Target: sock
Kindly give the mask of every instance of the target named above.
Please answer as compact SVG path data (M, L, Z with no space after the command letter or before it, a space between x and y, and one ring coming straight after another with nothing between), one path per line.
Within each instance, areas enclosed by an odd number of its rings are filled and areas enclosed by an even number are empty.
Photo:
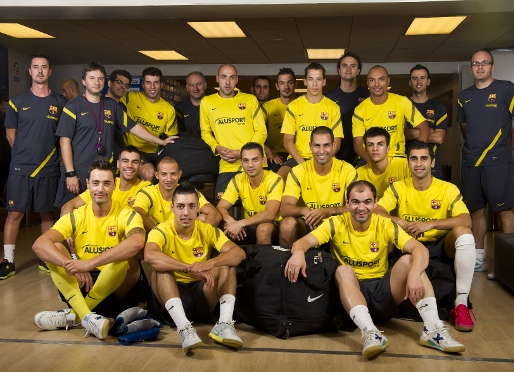
M95 283L92 288L86 296L85 301L91 311L100 303L118 288L119 288L125 279L128 271L130 267L127 261L117 261L103 267Z
M455 254L454 267L456 275L456 286L457 296L455 300L455 307L461 304L467 306L467 301L474 273L474 266L476 258L476 252L474 238L472 234L463 234L455 241Z
M233 314L235 302L235 298L234 296L229 294L224 294L226 295L221 296L219 300L220 304L220 312L219 323L225 322L226 323L232 321Z
M177 332L181 330L185 327L187 323L190 323L185 314L182 302L179 297L174 297L176 298L171 298L165 303L165 307L168 312L173 320L177 328Z
M54 283L58 289L72 308L74 312L82 319L91 312L81 292L76 278L67 274L63 268L48 262L48 267L50 271L51 277Z
M354 323L360 328L362 334L366 333L365 332L373 329L378 330L374 324L369 313L367 306L361 305L357 305L351 309L349 314Z
M425 328L429 331L434 329L444 324L439 318L437 309L437 305L435 297L429 297L421 300L416 304L416 308L417 308L420 315L423 320Z
M14 262L14 258L15 244L4 244L4 258L7 259L8 262L12 263Z
M484 260L486 259L485 254L485 249L476 249L476 260Z

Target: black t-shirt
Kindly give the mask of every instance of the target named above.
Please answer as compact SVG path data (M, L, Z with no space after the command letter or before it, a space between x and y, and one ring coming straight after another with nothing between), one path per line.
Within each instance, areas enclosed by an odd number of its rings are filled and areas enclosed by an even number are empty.
M58 174L59 165L56 132L58 122L66 102L64 98L52 91L47 97L36 97L30 89L10 99L6 109L5 128L16 128L16 136L11 155L10 174L37 177L46 177Z
M329 98L339 105L340 109L344 137L342 140L340 149L336 156L338 159L343 160L352 164L355 160L357 155L354 151L353 146L352 123L352 116L356 107L365 99L370 96L369 90L359 85L353 92L348 93L344 92L339 86L324 95Z
M192 104L191 100L189 97L175 105L176 115L178 123L179 132L195 131L200 134L200 124L199 120L200 112L200 106L196 106Z

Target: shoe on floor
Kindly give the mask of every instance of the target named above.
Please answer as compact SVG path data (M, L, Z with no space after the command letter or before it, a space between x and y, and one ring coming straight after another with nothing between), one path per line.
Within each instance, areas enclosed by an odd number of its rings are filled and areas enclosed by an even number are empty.
M474 318L473 312L464 305L460 304L450 312L449 318L450 322L454 324L456 330L466 332L473 331L474 327L474 323L471 317L472 313Z
M446 352L456 353L457 352L465 352L465 346L457 341L453 338L447 325L444 324L430 331L425 328L421 336L419 341L421 345L437 349Z
M184 353L186 353L192 350L200 347L204 345L202 341L198 336L195 329L191 323L187 323L184 328L178 331L179 336L181 340L182 346Z
M71 312L71 309L63 309L65 310L51 311L45 311L37 313L34 318L34 322L35 326L41 329L47 330L51 330L62 329L75 326L76 314Z
M0 280L6 279L16 274L14 262L13 263L9 262L6 258L0 262Z
M110 323L108 319L93 312L84 317L82 321L82 326L87 330L85 337L90 333L96 337L101 340L106 339L110 325Z
M218 323L217 322L209 334L209 337L215 341L224 345L235 348L240 348L243 344L242 340L238 337L234 325L234 321Z
M39 261L38 270L43 271L49 273L50 273L50 271L47 265L44 261L40 260Z
M493 272L492 272L488 274L487 277L488 280L496 281L499 280L495 277L495 273Z
M381 332L375 329L373 329L366 332L362 335L363 348L362 355L369 359L385 350L390 344L390 341L386 337L381 334Z
M486 272L487 270L487 262L485 258L483 259L481 259L477 258L475 262L474 272Z

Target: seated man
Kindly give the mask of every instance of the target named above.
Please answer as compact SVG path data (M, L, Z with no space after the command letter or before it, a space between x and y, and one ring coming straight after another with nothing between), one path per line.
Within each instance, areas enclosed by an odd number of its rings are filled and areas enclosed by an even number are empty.
M339 263L335 276L342 304L356 325L362 330L363 354L367 359L373 357L389 346L390 342L376 327L372 319L383 320L400 316L399 305L406 301L416 306L424 323L424 330L419 341L421 345L438 349L447 352L464 352L466 347L452 338L449 328L439 319L433 289L425 271L429 261L428 251L421 244L407 234L393 221L373 213L376 206L376 188L367 181L356 181L349 186L346 193L349 212L329 219L312 232L293 244L291 257L286 265L284 274L294 283L300 274L306 278L305 251L331 240L331 254ZM401 257L392 268L388 267L388 252L393 249L393 244L402 251L409 253Z
M380 127L371 127L364 134L363 139L365 146L365 150L370 162L356 169L359 180L366 180L373 184L377 190L377 198L380 199L391 183L401 180L412 176L405 158L393 157L388 157L390 140L390 135L386 130Z
M280 209L280 213L283 218L280 225L280 246L290 246L299 238L322 223L324 219L334 215L338 215L347 210L344 206L344 191L349 184L357 179L356 171L351 165L334 157L337 149L332 130L324 125L312 130L309 144L313 158L294 167L288 175ZM302 202L298 203L301 197Z
M242 346L242 340L237 336L232 318L235 303L236 283L235 267L246 257L244 251L229 239L217 228L197 220L199 198L196 189L185 181L174 190L172 207L175 218L159 225L150 232L144 252L145 261L154 269L151 282L152 291L159 304L158 308L164 307L175 324L182 343L184 353L203 345L189 319L207 322L212 321L215 305L220 301L220 318L208 335L214 340L225 345L237 348ZM221 253L215 258L210 257L214 248Z
M115 183L115 175L107 158L98 158L93 161L86 180L92 201L60 218L53 227L36 240L32 248L39 258L47 263L54 283L71 309L55 311L45 311L37 313L34 319L34 324L41 329L51 330L73 326L81 320L85 329L100 339L105 339L109 328L109 320L92 312L103 300L107 300L111 293L115 298L113 303L120 304L120 308L115 311L115 315L129 307L137 306L140 296L134 293L140 278L140 267L136 255L144 246L145 233L141 217L133 210L111 199ZM70 237L74 239L77 250L76 256L70 254L61 242ZM99 274L93 285L92 275Z
M144 226L147 232L151 231L157 224L173 219L173 213L171 209L172 197L174 191L182 174L178 162L174 159L170 157L163 157L158 161L155 176L158 180L158 184L145 187L137 194L133 207L143 218ZM220 214L214 206L207 201L203 195L199 192L199 220L210 224L214 226L218 226L222 219Z
M225 233L232 240L242 241L246 244L271 244L273 236L278 234L278 222L280 218L279 211L284 185L282 178L272 171L262 170L266 162L262 145L250 141L241 148L241 163L244 173L237 174L229 183L217 206L225 223ZM242 202L244 213L244 218L238 221L231 217L228 211L239 198Z
M429 251L431 259L453 265L455 269L457 296L455 300L455 308L450 314L450 320L455 324L455 328L460 331L473 331L474 323L470 316L467 306L469 293L473 277L475 260L475 243L471 230L471 217L459 191L455 185L436 178L431 174L435 161L432 145L417 141L413 141L407 151L408 162L412 173L412 177L392 184L379 202L376 212L392 219L408 233L427 247ZM390 216L386 213L398 208L397 216Z

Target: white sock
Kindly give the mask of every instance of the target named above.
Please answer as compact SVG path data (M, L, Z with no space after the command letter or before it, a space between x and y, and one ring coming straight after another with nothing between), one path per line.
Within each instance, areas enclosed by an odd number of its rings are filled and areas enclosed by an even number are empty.
M425 328L429 331L434 329L444 324L439 318L437 309L437 305L435 297L429 297L419 301L416 306L421 317L423 319Z
M349 314L354 323L360 328L362 335L367 331L374 329L378 330L374 324L368 310L367 306L361 305L357 305L351 309Z
M14 261L14 258L15 244L5 244L4 247L4 258L11 263L15 262Z
M461 304L467 306L467 301L474 273L474 266L477 255L476 252L474 238L472 234L463 234L455 241L455 256L454 265L456 276L456 286L457 296L455 300L455 307Z
M221 296L219 301L220 303L220 312L219 323L223 323L223 322L227 323L231 321L232 321L235 302L235 298L234 296L229 294L224 294L226 295Z
M476 260L484 260L486 259L485 254L485 249L477 249L475 250L476 256Z
M171 298L165 303L165 307L168 312L173 320L177 328L177 331L179 331L186 327L186 323L190 323L185 314L185 313L181 299L177 297L178 298Z

